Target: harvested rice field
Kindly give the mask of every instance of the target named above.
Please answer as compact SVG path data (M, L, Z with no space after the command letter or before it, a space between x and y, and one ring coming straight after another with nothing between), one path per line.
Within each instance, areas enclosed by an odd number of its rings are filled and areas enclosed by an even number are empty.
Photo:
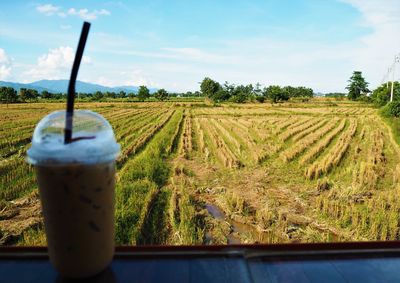
M376 109L364 104L343 101L335 102L315 99L307 103L257 104L225 104L214 106L201 103L82 103L77 105L77 109L90 109L103 115L112 124L117 140L121 145L121 153L117 161L116 208L116 244L159 244L164 245L319 242L390 240L399 240L400 214L400 148L396 143L389 128L378 114ZM37 186L33 168L25 162L26 151L29 147L34 127L43 116L55 110L65 108L63 103L32 103L28 104L0 105L0 245L46 245Z

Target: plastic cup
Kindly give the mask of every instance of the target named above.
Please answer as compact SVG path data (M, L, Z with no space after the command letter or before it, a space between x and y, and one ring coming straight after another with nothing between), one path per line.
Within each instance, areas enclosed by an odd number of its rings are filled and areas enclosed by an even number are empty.
M41 201L50 260L53 265L62 276L74 278L80 278L92 276L104 270L112 260L114 253L114 199L115 177L115 161L121 148L116 141L110 124L100 115L94 112L85 110L78 110L74 112L73 142L64 145L65 111L56 111L43 118L36 127L33 136L32 145L28 152L28 162L34 165L39 186L39 193Z

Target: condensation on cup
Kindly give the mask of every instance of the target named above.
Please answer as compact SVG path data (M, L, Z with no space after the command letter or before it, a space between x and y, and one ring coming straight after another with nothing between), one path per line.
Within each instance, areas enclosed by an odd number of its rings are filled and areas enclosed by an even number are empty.
M28 151L28 162L35 167L43 213L50 260L60 274L65 277L80 278L92 276L104 270L112 260L114 252L114 201L115 179L115 161L120 151L120 146L116 141L111 125L100 115L94 112L85 110L74 111L73 142L64 145L65 111L56 111L43 118L35 128L31 147Z

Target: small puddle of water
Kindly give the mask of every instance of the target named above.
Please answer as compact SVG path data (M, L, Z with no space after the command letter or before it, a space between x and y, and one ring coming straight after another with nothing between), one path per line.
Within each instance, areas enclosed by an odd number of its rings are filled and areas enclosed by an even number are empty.
M206 204L206 208L209 213L216 219L221 220L225 220L225 215L220 209L215 206L210 204Z
M228 244L240 244L241 242L240 237L237 236L237 234L246 235L250 234L251 238L261 243L268 242L269 235L266 233L261 233L256 230L253 226L235 221L226 217L225 213L220 209L214 205L210 204L206 204L206 208L209 213L213 217L218 220L222 220L227 222L231 225L232 231L227 237L228 241Z

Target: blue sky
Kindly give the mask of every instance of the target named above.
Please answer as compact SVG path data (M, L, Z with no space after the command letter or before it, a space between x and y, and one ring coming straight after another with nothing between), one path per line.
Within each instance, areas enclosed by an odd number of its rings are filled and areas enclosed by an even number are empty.
M79 75L80 80L111 86L124 85L145 85L180 91L197 90L202 79L208 76L221 82L273 84L288 85L304 85L323 92L344 91L347 81L353 70L361 70L373 88L379 84L396 54L400 52L400 19L400 0L316 0L210 1L63 1L34 2L26 1L0 1L0 80L26 82L42 79L68 79L83 20L93 23L91 29Z

